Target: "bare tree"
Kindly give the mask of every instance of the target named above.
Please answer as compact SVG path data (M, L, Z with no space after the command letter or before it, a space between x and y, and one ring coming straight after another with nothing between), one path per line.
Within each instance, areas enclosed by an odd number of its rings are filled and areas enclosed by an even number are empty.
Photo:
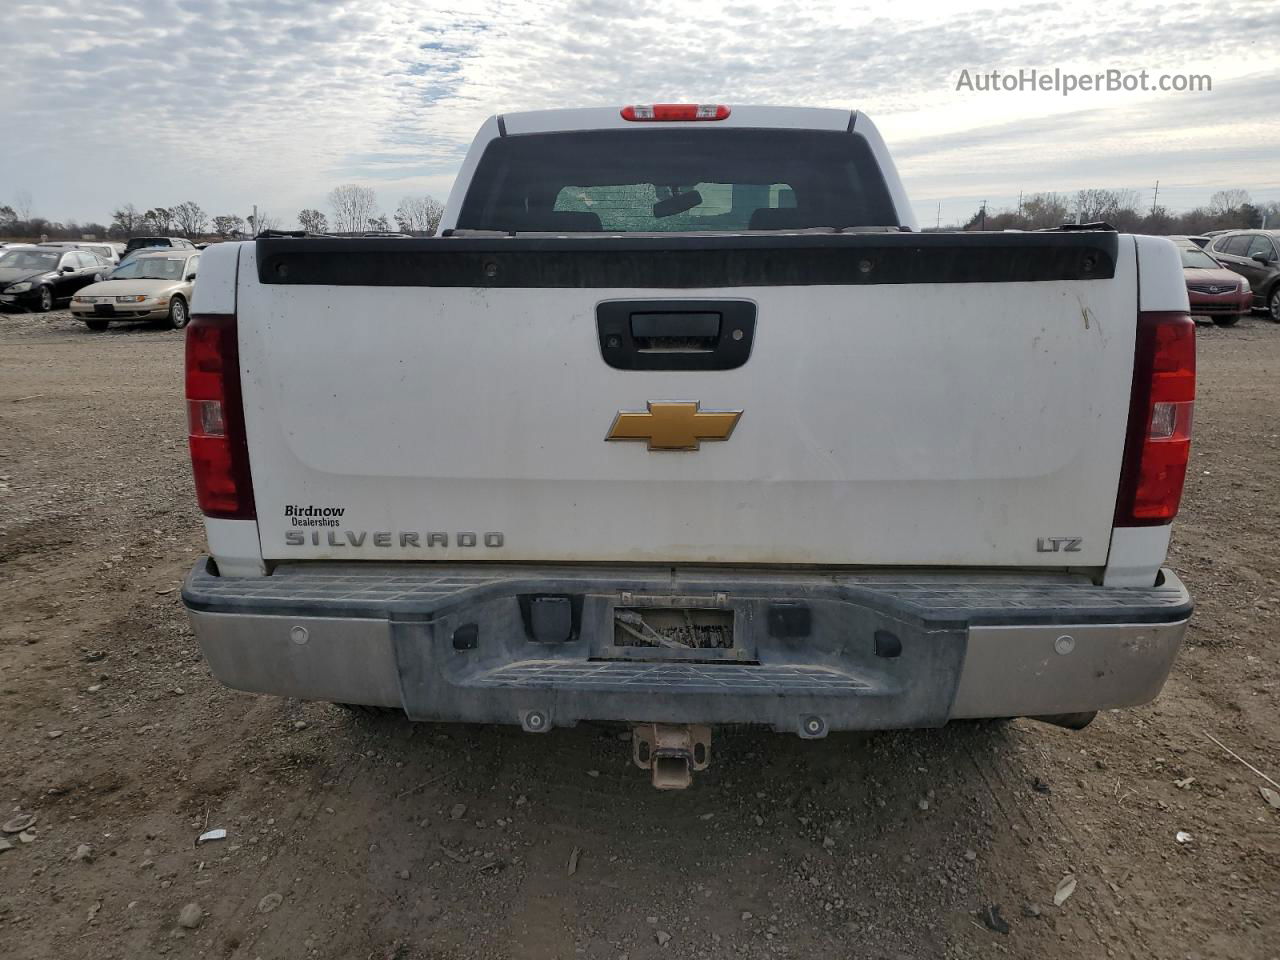
M172 209L173 216L179 228L188 238L202 233L206 230L208 222L208 215L196 202L188 200L178 204Z
M369 220L374 219L377 214L377 204L375 192L370 188L354 184L344 184L333 189L329 195L329 202L334 212L335 226L338 232L355 233L364 231Z
M32 195L29 190L24 188L17 191L14 196L13 208L17 215L17 219L23 221L27 221L31 219L33 202Z
M127 238L135 235L143 226L143 216L132 203L128 203L113 211L111 229Z
M244 227L244 219L235 215L219 215L212 218L213 227L215 232L220 236L225 237L241 232Z
M309 233L324 233L327 229L327 219L324 213L313 208L306 208L299 212L298 221L303 230Z
M1141 232L1145 234L1164 235L1174 232L1175 226L1175 220L1166 207L1156 203L1143 219L1140 226Z
M1094 188L1077 191L1075 199L1077 211L1080 222L1085 223L1103 220L1114 220L1122 213L1136 210L1140 198L1137 191L1124 189L1118 190Z
M407 196L402 199L394 215L395 220L400 230L407 233L423 233L434 234L437 228L443 212L443 204L427 194L416 196Z
M254 234L260 234L265 231L277 230L280 225L280 217L271 214L264 210L258 210L256 219L252 214L244 219Z
M1209 205L1211 213L1220 215L1232 213L1251 202L1251 197L1247 190L1236 188L1218 191L1211 195Z
M1031 194L1023 200L1021 213L1027 228L1040 229L1056 227L1068 221L1070 216L1067 203L1063 197L1053 192Z
M168 235L172 230L173 214L169 208L157 207L148 210L144 215L147 227L160 235Z

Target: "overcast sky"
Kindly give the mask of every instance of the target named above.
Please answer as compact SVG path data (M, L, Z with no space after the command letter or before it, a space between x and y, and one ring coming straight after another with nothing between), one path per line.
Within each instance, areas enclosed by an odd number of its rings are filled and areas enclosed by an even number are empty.
M1280 200L1280 4L1277 0L1031 3L842 3L645 3L614 0L507 0L503 2L228 0L5 0L0 24L4 52L0 67L0 205L29 191L33 213L55 220L106 220L117 205L166 206L192 198L211 213L247 213L255 202L292 227L300 207L327 209L326 194L337 183L372 185L388 214L406 193L428 192L443 200L472 134L488 114L534 108L674 101L840 106L867 111L886 137L923 225L961 221L985 198L995 207L1016 203L1019 191L1115 187L1139 189L1146 204L1158 178L1161 202L1178 211L1202 204L1217 188L1244 187L1259 201ZM961 72L1056 68L1085 74L1112 69L1212 76L1212 92L1085 93L956 91Z

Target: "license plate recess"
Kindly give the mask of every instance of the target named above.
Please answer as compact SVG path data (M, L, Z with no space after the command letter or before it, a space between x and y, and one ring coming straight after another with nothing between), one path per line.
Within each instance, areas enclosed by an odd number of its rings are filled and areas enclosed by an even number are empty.
M593 652L593 659L728 661L739 662L754 660L754 651L747 648L739 622L742 612L724 594L671 596L625 593L612 603L610 610L611 631L604 631L603 643Z

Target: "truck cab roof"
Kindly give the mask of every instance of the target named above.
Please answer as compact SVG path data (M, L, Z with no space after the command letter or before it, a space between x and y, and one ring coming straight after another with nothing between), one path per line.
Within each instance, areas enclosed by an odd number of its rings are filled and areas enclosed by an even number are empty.
M693 120L626 120L622 112L629 107L640 109L635 105L614 106L538 110L502 114L496 119L507 135L604 129L658 130L676 125L705 130L727 127L742 127L844 131L852 131L857 112L848 109L774 106L762 105L708 105L728 111L722 119Z

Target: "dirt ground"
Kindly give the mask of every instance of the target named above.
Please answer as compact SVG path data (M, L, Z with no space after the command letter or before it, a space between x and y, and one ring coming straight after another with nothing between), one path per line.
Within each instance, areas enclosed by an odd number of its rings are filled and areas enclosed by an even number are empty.
M0 956L13 960L170 957L253 958L856 958L1274 958L1280 955L1280 816L1259 790L1267 783L1208 739L1211 734L1269 776L1280 779L1280 719L1277 714L1280 509L1280 327L1259 319L1199 331L1201 376L1193 466L1170 560L1199 601L1192 629L1162 698L1147 708L1107 713L1078 734L1029 721L808 741L750 731L717 733L714 764L687 793L653 792L616 730L590 727L533 737L512 729L444 727L354 716L334 706L236 694L212 681L185 621L176 588L204 545L188 474L181 400L181 334L138 326L91 334L62 314L0 319L0 821L30 813L36 822L0 853ZM1054 890L1071 876L1075 893L1055 907ZM196 846L201 831L221 827L227 839Z

